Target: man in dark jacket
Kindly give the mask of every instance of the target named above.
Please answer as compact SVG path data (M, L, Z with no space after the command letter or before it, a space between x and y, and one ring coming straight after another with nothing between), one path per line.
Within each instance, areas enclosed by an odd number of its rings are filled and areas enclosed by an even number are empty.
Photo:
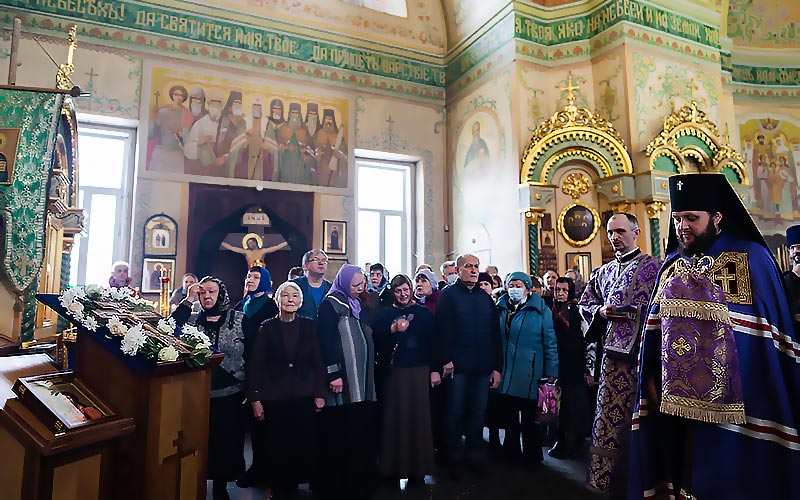
M497 388L503 363L501 341L498 316L492 299L477 286L479 271L479 259L473 255L460 255L456 262L459 278L455 283L441 291L438 302L435 316L439 338L440 354L445 376L453 379L448 392L445 413L444 436L448 457L455 465L465 457L471 466L480 466L487 460L483 444L483 428L489 388ZM465 451L460 449L461 435L465 435Z

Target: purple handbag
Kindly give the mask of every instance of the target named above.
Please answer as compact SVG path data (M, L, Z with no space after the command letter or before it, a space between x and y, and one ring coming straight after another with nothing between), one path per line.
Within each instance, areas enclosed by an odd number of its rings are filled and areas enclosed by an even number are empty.
M537 421L544 424L551 424L557 422L559 414L561 389L553 383L545 383L538 386L537 417Z

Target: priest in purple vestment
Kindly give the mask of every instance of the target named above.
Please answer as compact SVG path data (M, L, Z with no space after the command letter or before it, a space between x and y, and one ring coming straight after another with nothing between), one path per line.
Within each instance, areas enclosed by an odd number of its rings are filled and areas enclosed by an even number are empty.
M683 174L670 177L671 224L667 258L660 272L643 333L636 409L632 420L631 453L628 499L656 498L713 500L762 499L779 500L800 498L800 482L795 478L800 467L800 441L797 422L800 417L800 351L776 261L742 202L723 174Z
M587 342L599 341L603 347L595 416L592 428L587 484L590 489L619 496L625 493L627 476L630 427L636 393L637 375L637 357L642 323L661 263L659 258L645 254L636 246L640 231L636 216L626 213L619 213L610 218L607 225L607 235L614 249L616 258L599 269L587 285L579 302L581 313L590 325L587 335Z

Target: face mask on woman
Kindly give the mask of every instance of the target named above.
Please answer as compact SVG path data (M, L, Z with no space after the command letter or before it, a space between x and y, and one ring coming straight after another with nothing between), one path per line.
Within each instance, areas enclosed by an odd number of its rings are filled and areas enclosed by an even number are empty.
M509 299L510 297L511 301L516 303L521 302L524 298L526 294L524 288L517 288L513 287L508 289Z

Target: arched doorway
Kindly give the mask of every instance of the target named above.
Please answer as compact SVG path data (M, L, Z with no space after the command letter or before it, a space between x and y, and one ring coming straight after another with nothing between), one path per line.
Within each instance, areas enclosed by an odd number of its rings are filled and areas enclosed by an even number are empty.
M530 140L523 155L520 173L520 201L526 227L529 273L538 274L544 267L557 269L560 273L576 264L584 271L603 262L603 238L596 238L603 224L603 214L613 210L628 211L636 198L632 163L622 137L612 124L588 109L575 106L574 86L568 85L567 106L539 125ZM568 254L573 260L567 261Z

